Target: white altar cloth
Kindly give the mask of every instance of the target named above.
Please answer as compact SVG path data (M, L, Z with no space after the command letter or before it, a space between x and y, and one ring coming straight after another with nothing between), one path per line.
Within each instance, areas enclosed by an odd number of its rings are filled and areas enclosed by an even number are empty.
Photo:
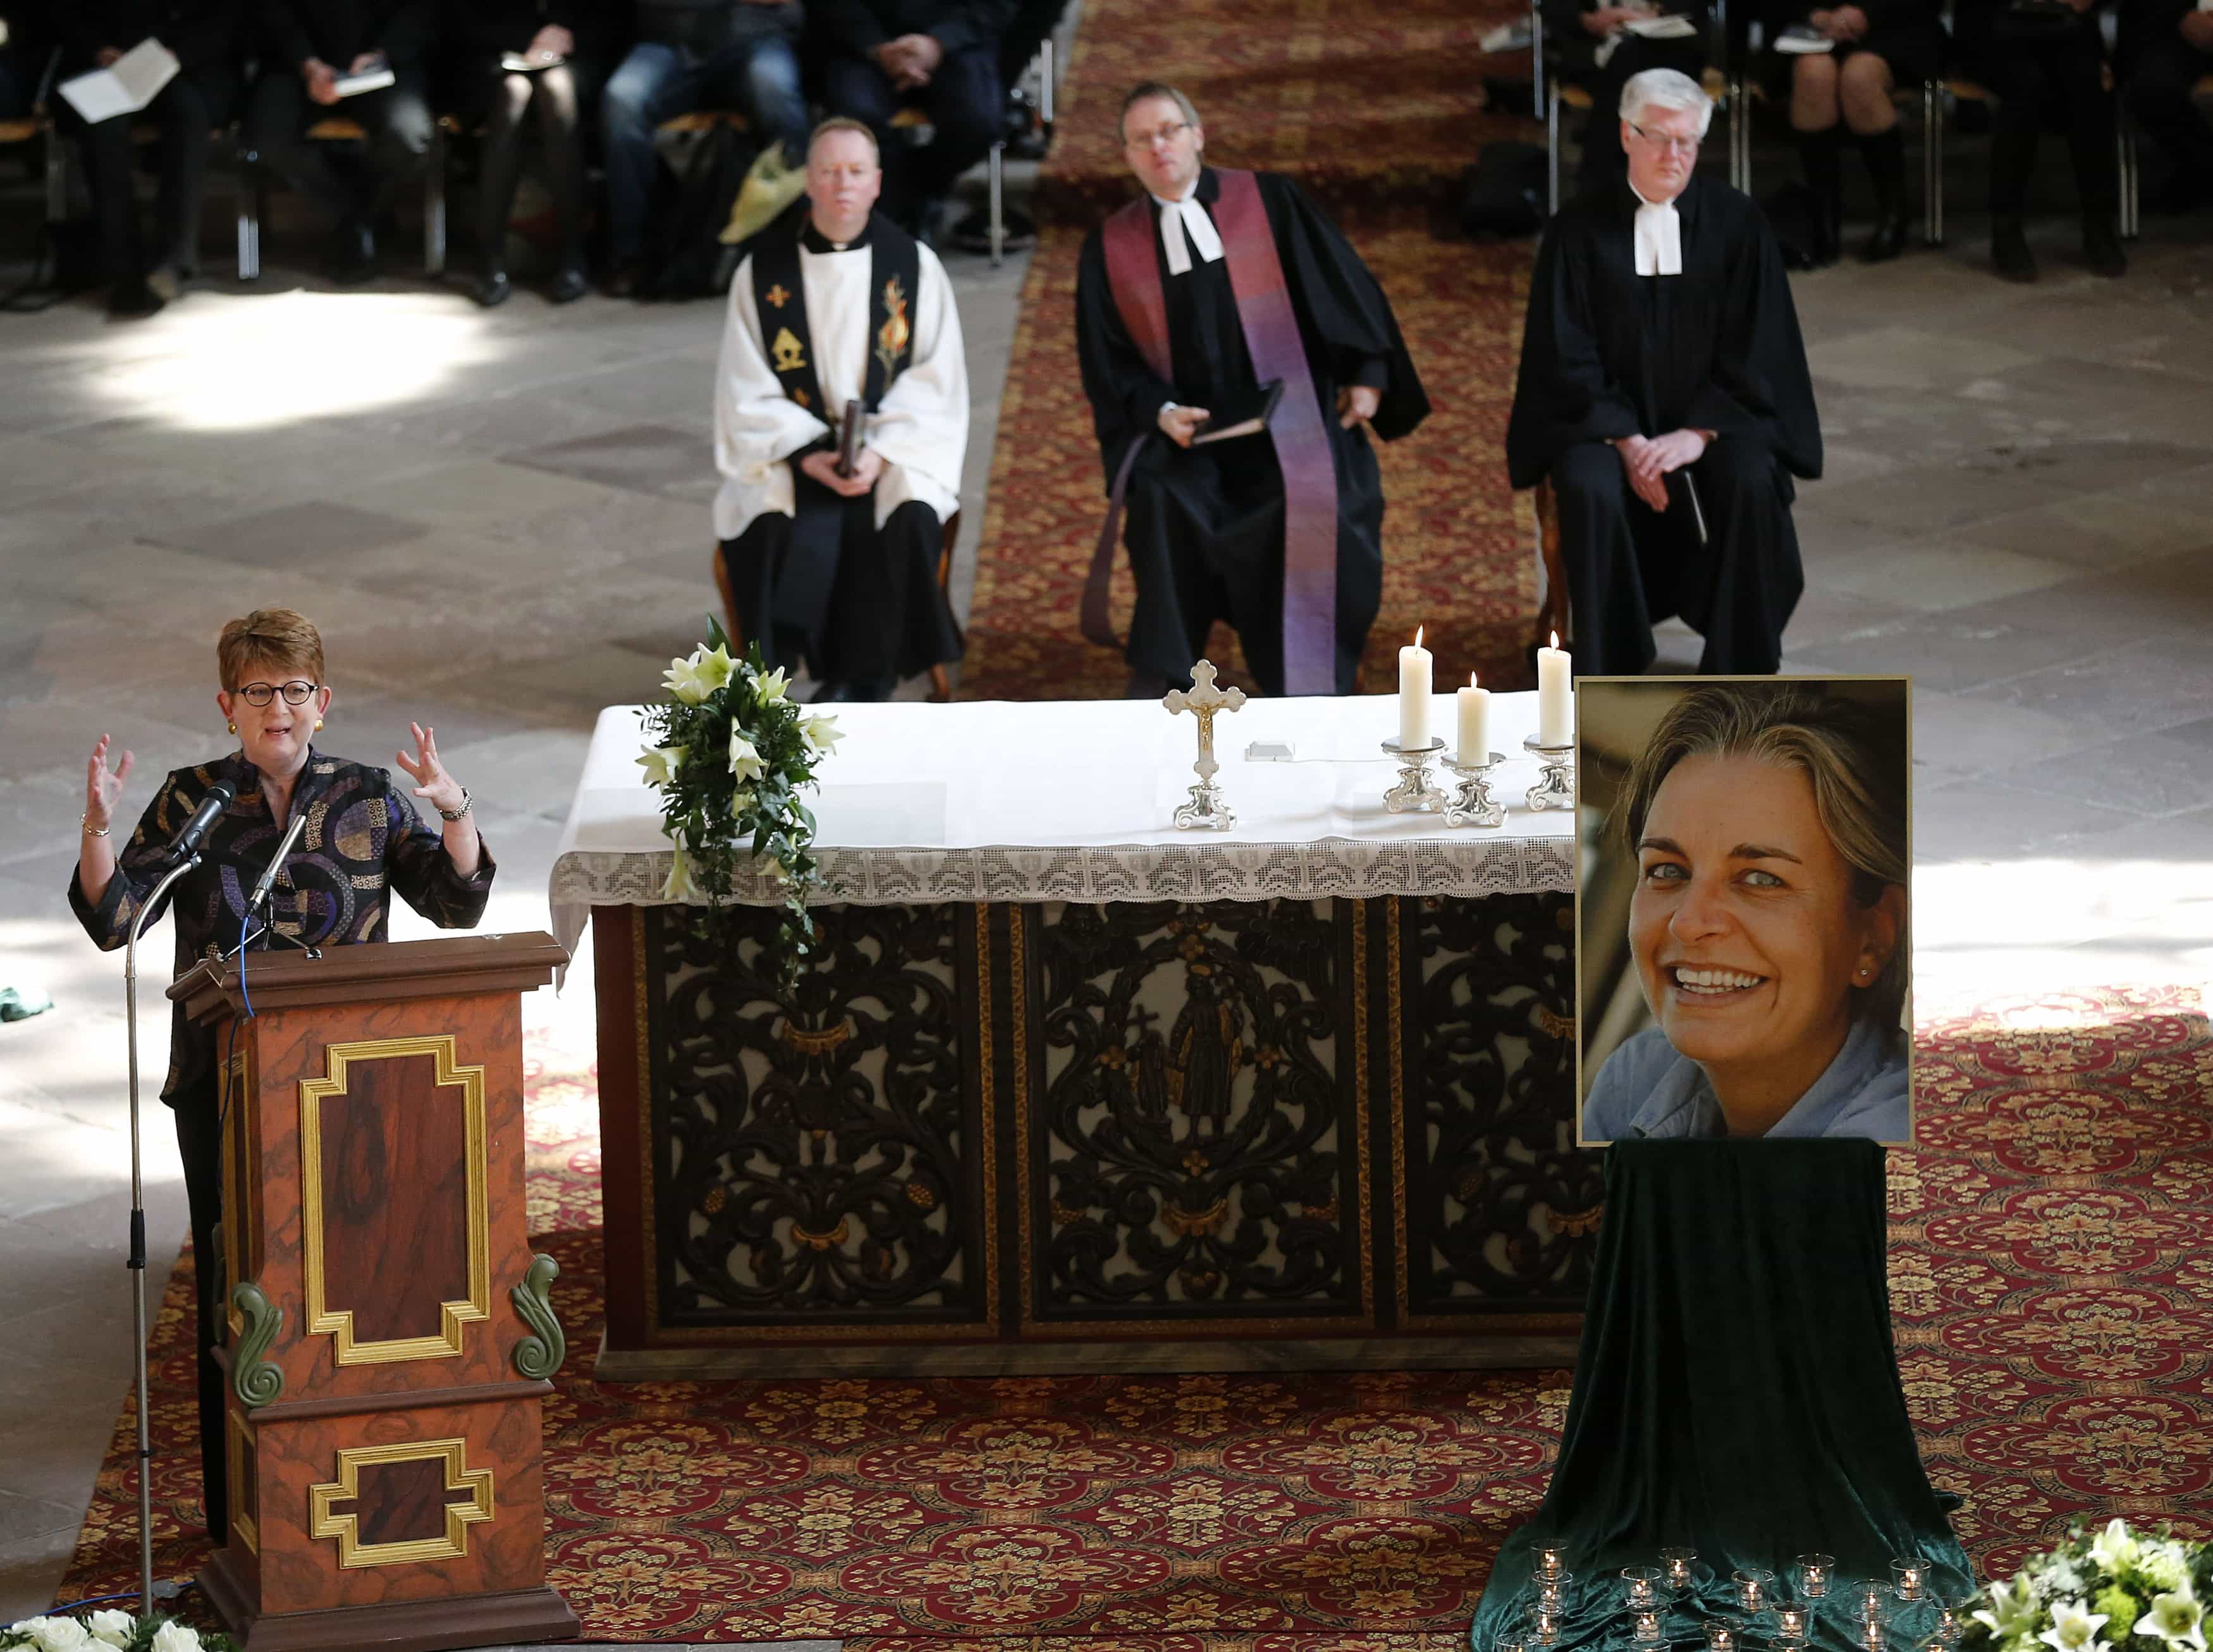
M1195 783L1196 722L1149 701L899 703L834 707L842 741L822 766L814 810L823 902L1183 900L1561 892L1574 887L1573 819L1569 810L1531 811L1523 800L1539 770L1521 743L1536 728L1535 694L1494 694L1489 743L1508 759L1492 775L1492 792L1508 808L1503 827L1448 829L1435 814L1391 814L1381 800L1398 771L1380 745L1399 728L1396 696L1259 699L1216 719L1218 781L1239 820L1231 832L1178 831L1169 818ZM573 951L594 905L665 905L672 847L661 830L659 795L642 777L642 707L612 707L601 711L553 866L549 896L556 936ZM1296 751L1290 762L1247 762L1243 753L1254 740L1290 741ZM1452 696L1436 696L1430 725L1451 740L1456 717ZM748 904L777 905L781 887L765 878L736 892Z

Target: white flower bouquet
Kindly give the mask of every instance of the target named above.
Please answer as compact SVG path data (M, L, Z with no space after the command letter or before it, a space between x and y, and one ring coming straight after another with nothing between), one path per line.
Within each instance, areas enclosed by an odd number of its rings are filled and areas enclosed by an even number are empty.
M0 1629L0 1652L235 1652L235 1643L225 1634L204 1635L191 1627L159 1615L139 1618L118 1610L100 1610L82 1618L64 1615L34 1617Z
M664 828L676 849L665 893L672 899L703 899L710 912L729 899L739 868L745 863L780 883L785 893L778 975L789 985L815 936L806 899L820 881L812 847L816 820L798 794L816 783L816 769L840 736L831 716L812 715L789 697L786 673L767 669L757 643L741 659L733 659L722 626L710 618L708 643L672 662L664 680L669 699L647 710L648 748L637 761L661 796Z
M2093 1536L2076 1527L2064 1545L2031 1558L2010 1582L1992 1582L1969 1606L1969 1621L1960 1644L1968 1652L2208 1652L2205 1600L2213 1592L2213 1545L2132 1531L2117 1517Z

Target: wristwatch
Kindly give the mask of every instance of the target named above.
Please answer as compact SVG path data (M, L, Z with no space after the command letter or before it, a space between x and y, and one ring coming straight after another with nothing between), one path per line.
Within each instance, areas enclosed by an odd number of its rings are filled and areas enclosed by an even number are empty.
M448 810L441 808L438 812L442 820L450 822L459 820L470 814L472 808L472 797L467 789L465 785L462 789L462 802L459 809Z

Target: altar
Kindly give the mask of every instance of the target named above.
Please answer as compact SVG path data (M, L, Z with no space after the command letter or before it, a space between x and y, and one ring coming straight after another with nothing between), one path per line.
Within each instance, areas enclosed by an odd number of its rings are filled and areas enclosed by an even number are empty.
M641 778L639 708L602 712L551 877L555 931L572 949L589 926L596 978L608 1315L596 1370L602 1378L1570 1363L1602 1198L1599 1156L1573 1146L1572 815L1527 808L1536 696L1492 697L1502 827L1449 829L1435 814L1391 814L1381 799L1399 772L1379 745L1397 730L1394 698L1255 701L1217 723L1222 786L1239 822L1228 832L1178 832L1169 820L1192 785L1193 723L1149 702L844 704L818 802L817 952L789 995L765 956L783 890L765 877L743 889L735 946L664 893L673 863L655 795ZM1250 743L1288 742L1289 761L1247 760Z

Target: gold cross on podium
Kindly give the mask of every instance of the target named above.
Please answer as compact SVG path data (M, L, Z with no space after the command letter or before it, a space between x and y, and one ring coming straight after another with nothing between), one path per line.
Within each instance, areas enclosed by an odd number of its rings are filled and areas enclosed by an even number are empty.
M1203 658L1192 666L1192 689L1170 691L1162 704L1172 715L1191 710L1198 721L1198 757L1194 767L1201 783L1190 789L1191 801L1175 809L1173 820L1178 828L1228 830L1235 825L1235 818L1214 780L1220 769L1214 749L1214 719L1220 711L1235 712L1247 702L1244 692L1234 686L1225 690L1216 686L1216 668Z

